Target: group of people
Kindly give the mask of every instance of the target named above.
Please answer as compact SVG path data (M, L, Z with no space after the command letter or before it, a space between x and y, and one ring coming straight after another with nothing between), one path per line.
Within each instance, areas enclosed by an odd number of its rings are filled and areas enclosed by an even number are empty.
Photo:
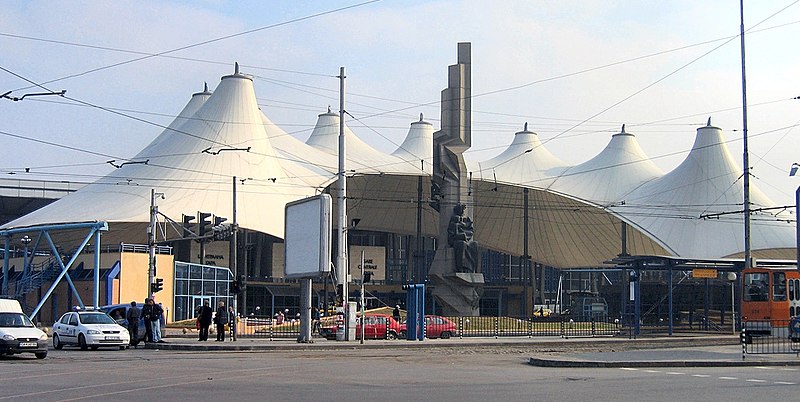
M126 313L126 318L128 325L128 329L131 336L131 345L135 346L138 344L139 324L140 319L143 321L145 329L145 342L163 343L161 328L161 323L164 316L164 311L162 305L158 304L151 298L146 298L144 304L139 308L136 301L132 301Z
M199 337L198 341L207 341L208 339L209 328L212 322L216 325L216 341L225 341L225 326L231 321L230 318L234 313L228 309L225 308L225 303L220 300L215 314L211 309L209 301L204 301L203 305L198 307L197 316L197 326L199 330Z

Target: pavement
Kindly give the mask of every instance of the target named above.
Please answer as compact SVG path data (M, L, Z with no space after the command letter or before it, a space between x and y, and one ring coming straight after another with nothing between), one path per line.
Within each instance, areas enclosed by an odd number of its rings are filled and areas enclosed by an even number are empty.
M165 343L149 343L144 346L148 349L179 351L228 352L248 352L379 349L399 349L458 348L470 351L483 350L510 350L530 356L528 364L541 367L626 367L633 368L656 367L723 367L746 366L800 366L800 357L796 354L744 354L738 335L704 334L650 335L630 339L626 336L586 338L538 337L477 337L442 339L427 339L423 341L393 340L333 341L315 337L311 343L298 343L295 339L241 337L235 341L215 342L213 333L209 341L199 342L195 335L168 330L164 339Z

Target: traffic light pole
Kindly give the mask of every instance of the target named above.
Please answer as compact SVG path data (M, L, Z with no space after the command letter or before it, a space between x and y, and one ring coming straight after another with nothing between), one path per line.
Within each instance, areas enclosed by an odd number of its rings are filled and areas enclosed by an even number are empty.
M148 268L148 272L147 293L148 297L153 297L152 285L154 282L154 278L156 274L156 253L155 230L157 210L156 201L156 194L155 189L151 189L150 220L148 228L149 265Z

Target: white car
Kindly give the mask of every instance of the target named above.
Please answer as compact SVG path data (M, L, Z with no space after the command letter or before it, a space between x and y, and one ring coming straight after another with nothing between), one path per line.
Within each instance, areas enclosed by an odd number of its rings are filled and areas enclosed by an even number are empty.
M53 324L53 348L60 350L65 345L78 345L83 351L89 348L95 350L102 346L115 346L124 349L128 348L130 343L130 336L128 330L118 324L109 316L105 313L100 311L80 311L64 313L59 320Z

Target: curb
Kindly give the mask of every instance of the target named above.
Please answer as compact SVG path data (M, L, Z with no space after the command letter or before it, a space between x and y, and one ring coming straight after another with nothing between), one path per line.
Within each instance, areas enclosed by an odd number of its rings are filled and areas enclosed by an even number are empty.
M532 357L529 361L529 365L540 367L559 368L641 368L674 367L743 367L766 366L800 366L800 361L764 361L742 360L726 360L686 361L586 361L566 360L539 358Z

